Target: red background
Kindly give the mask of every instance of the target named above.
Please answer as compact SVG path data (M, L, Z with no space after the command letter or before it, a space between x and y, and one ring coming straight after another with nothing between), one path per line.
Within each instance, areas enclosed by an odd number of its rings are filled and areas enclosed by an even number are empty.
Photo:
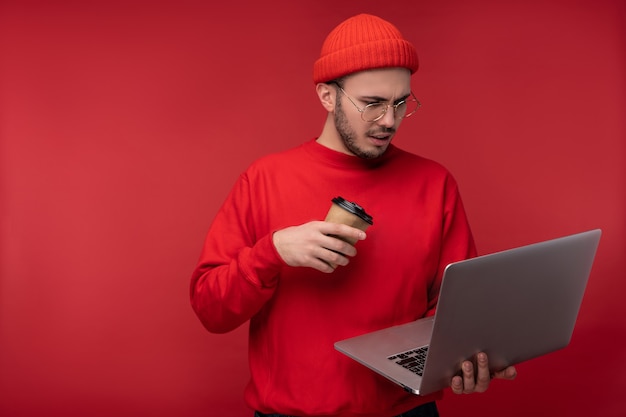
M203 3L183 0L166 2L3 1L0 6L0 208L0 416L251 416L241 398L247 376L246 326L226 335L208 335L194 316L188 303L188 282L209 223L239 173L256 157L309 140L320 132L325 114L315 96L310 73L324 37L340 20L359 12L375 13L395 23L417 47L422 65L412 85L424 108L404 124L396 141L400 146L444 163L458 179L481 254L600 226L604 233L572 342L565 349L520 365L517 382L496 382L486 395L448 396L440 406L444 415L499 416L549 415L554 416L626 416L626 351L617 341L625 336L625 270L626 8L624 0L470 1L296 1Z

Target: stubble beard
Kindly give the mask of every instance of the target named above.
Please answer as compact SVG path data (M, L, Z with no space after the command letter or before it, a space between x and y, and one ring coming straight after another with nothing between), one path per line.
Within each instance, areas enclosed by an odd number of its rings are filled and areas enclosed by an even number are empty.
M356 142L356 132L352 129L342 108L341 100L337 100L334 114L334 118L336 129L340 136L344 145L351 153L360 158L365 159L373 159L381 156L386 151L387 147L374 150L375 151L368 151L358 146ZM392 133L393 128L389 131Z

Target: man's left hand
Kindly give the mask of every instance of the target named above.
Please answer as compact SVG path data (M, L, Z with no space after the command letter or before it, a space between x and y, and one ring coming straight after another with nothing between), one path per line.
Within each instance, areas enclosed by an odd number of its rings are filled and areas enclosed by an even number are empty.
M476 373L473 361L464 361L462 364L462 375L453 377L451 384L452 391L456 394L461 394L480 393L485 392L488 388L492 378L499 379L513 380L518 375L515 367L511 366L497 372L492 375L489 370L487 354L481 352L476 355Z

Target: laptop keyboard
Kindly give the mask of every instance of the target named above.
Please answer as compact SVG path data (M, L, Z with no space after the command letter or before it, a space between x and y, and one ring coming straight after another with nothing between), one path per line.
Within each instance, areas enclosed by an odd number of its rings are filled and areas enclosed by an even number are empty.
M416 349L412 349L405 352L399 353L388 357L388 359L418 375L422 377L428 346L424 346Z

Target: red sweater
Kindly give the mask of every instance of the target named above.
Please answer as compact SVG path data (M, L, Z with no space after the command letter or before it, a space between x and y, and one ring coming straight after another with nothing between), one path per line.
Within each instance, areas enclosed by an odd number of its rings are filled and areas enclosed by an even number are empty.
M374 160L366 160L336 152L311 141L294 149L265 157L253 164L240 177L212 223L197 267L192 276L191 303L202 323L210 332L227 332L250 320L249 355L251 378L245 393L246 402L252 408L267 413L275 412L299 416L393 416L423 403L440 398L441 393L423 397L411 394L335 350L333 344L339 340L434 314L443 270L448 263L475 256L475 247L455 181L448 171L439 164L391 146L383 156ZM356 244L358 254L346 265L327 275L310 268L289 267L281 259L272 243L272 233L282 228L324 218L332 200L336 195L357 203L373 216L374 224L367 231L367 239Z

